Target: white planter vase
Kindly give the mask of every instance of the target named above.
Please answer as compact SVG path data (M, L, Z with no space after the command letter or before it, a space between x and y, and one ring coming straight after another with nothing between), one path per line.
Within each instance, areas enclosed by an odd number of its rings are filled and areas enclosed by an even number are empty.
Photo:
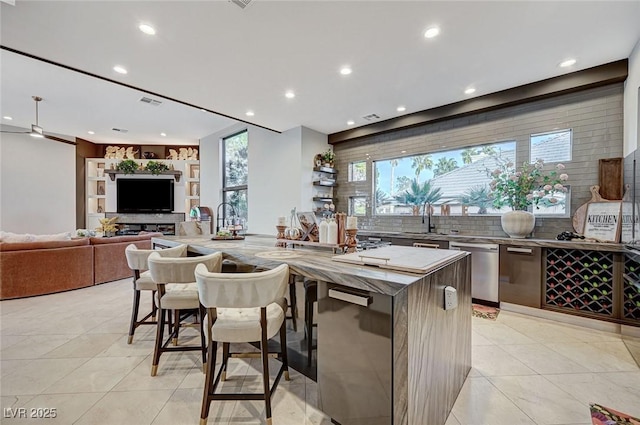
M501 224L504 231L506 233L512 238L525 238L532 232L535 226L535 217L532 213L525 211L510 211L503 214L501 218Z

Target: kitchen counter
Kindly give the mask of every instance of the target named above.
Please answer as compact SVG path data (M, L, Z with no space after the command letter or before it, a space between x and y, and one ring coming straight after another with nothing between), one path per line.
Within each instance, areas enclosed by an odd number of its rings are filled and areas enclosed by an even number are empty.
M625 252L625 245L617 243L589 242L577 239L570 241L564 241L549 239L537 239L533 238L517 239L505 237L500 237L482 236L467 234L450 234L428 233L394 232L369 230L359 230L357 237L362 238L370 237L391 238L438 241L452 241L474 243L490 243L504 245L570 249L574 249L615 252Z
M153 238L154 245L168 247L186 243L191 254L206 254L220 250L224 258L260 267L271 268L287 262L292 273L318 280L318 349L317 353L318 399L320 409L343 425L378 423L397 425L444 425L471 367L471 261L468 253L460 251L443 261L431 261L437 266L425 273L410 273L333 261L331 251L308 247L291 249L275 247L275 237L247 236L245 240L213 241L209 236L188 237L164 236ZM458 306L444 310L444 293L447 286L456 290ZM404 248L413 250L428 261L429 250L418 248Z

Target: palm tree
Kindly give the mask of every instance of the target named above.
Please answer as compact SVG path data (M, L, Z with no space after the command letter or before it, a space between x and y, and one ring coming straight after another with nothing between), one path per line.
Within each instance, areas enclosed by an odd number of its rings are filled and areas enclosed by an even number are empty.
M478 153L476 149L474 148L469 148L465 149L461 152L462 160L464 164L470 164L472 161L472 156L477 154Z
M410 187L412 179L411 179L407 176L400 176L396 178L396 189L399 193L400 192L404 191Z
M485 185L478 185L470 188L462 195L458 199L463 205L474 206L479 207L478 214L486 214L488 208L492 206L493 200L490 196L490 192L489 188Z
M459 168L456 160L452 158L441 157L436 164L434 171L434 176L441 175Z
M375 203L376 207L390 202L392 199L384 190L380 189L376 189L375 194Z
M413 157L411 167L415 169L415 173L418 184L419 183L420 173L424 170L433 168L433 162L430 155L419 155Z
M426 202L433 203L437 202L441 197L441 188L433 188L431 185L431 180L427 181L422 184L421 185L417 179L413 179L409 188L402 194L395 196L395 199L399 202L406 205L413 205L418 206L422 205Z
M394 193L394 170L398 165L398 159L394 159L390 161L391 170L390 175L390 193L392 197Z

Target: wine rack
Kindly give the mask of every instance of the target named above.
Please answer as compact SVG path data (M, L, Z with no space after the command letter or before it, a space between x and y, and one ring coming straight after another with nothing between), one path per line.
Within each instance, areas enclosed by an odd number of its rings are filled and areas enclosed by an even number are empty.
M613 252L588 251L565 249L551 249L547 249L546 286L545 297L546 305L609 316L613 316L613 290L614 286L613 263Z
M625 257L623 281L623 310L622 315L624 319L640 320L640 255L628 254Z

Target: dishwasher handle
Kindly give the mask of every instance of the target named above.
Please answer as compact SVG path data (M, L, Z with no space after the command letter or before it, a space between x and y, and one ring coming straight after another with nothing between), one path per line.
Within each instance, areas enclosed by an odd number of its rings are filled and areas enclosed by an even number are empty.
M531 248L510 247L507 247L506 250L508 252L522 254L527 254L532 255L533 253L533 249Z
M332 288L328 292L328 297L332 298L350 303L368 307L373 301L371 296L358 295Z
M471 243L464 243L456 242L454 243L450 243L450 249L454 249L464 248L484 250L493 251L499 251L499 245L493 244Z

